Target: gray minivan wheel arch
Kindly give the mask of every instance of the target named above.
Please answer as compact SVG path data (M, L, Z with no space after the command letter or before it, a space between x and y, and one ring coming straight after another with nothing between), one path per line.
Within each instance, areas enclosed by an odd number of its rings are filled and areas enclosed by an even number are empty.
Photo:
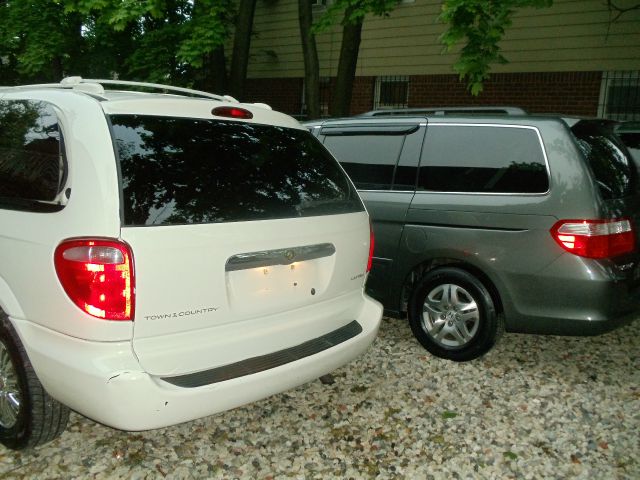
M504 329L504 318L496 312L495 304L489 291L479 279L467 271L453 267L441 267L430 271L419 281L410 298L408 308L409 321L413 334L423 347L435 356L456 361L467 361L480 357L492 348Z
M40 383L22 344L6 314L0 310L0 393L4 413L0 416L3 420L0 424L0 443L11 449L20 450L30 448L48 442L59 436L65 429L68 421L70 409L48 395ZM8 408L12 411L10 416L7 412Z

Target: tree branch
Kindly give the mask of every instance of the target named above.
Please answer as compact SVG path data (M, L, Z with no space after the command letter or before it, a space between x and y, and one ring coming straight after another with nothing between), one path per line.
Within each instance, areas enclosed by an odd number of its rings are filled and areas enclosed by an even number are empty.
M617 12L611 21L611 23L615 22L624 14L630 11L640 9L640 2L630 7L624 8L620 7L615 4L613 0L606 0L607 6L610 12Z

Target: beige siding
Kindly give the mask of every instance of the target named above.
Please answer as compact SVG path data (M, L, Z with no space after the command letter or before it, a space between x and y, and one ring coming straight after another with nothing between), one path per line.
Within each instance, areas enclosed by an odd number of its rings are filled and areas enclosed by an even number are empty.
M603 0L554 0L554 6L548 9L527 9L518 13L501 46L509 64L493 66L493 72L640 70L640 10L628 12L615 23L609 23L609 13ZM442 3L438 0L417 0L412 4L400 5L388 18L370 17L365 21L357 71L357 75L408 75L452 73L452 65L457 58L453 53L445 54L438 38L445 28L435 21ZM296 0L259 0L255 18L255 36L252 42L249 76L253 78L303 77L303 65L299 34ZM341 33L338 26L319 36L317 42L322 75L335 76L340 49ZM618 0L621 7L636 0Z

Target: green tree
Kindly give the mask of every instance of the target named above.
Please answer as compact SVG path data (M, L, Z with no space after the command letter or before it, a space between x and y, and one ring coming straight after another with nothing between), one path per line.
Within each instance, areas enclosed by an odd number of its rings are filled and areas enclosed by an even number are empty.
M194 2L187 0L147 0L143 1L123 0L57 0L65 6L65 11L80 14L87 20L85 24L85 35L94 47L93 54L104 56L105 51L98 48L107 38L117 47L110 53L125 52L124 58L105 61L120 68L104 73L142 80L183 84L190 83L192 76L192 66L195 47L189 43L193 36L197 35L201 32L193 26ZM199 48L210 40L206 36L200 39ZM120 40L125 42L129 39L128 45L119 45Z
M349 114L361 37L363 23L367 14L371 14L379 16L386 16L398 4L398 0L336 0L320 19L315 27L315 31L324 31L336 23L341 13L343 32L335 86L330 107L330 114L334 116L344 116Z
M253 19L257 0L239 0L238 10L235 25L235 30L233 48L229 78L229 90L234 97L241 99L244 95L244 88L247 72L249 58L251 37L253 29Z
M229 90L238 97L242 97L249 56L249 51L256 0L195 0L57 0L64 4L67 11L78 12L85 15L94 14L116 32L128 31L133 37L133 44L127 59L124 63L125 69L117 73L136 79L198 86L224 93ZM226 77L226 63L224 45L233 34L234 46L231 62L229 82Z
M320 117L320 93L319 70L319 62L314 32L312 28L313 20L312 4L311 0L298 0L298 13L305 72L304 81L304 86L306 113L309 118L316 118Z
M504 36L506 29L511 26L513 14L519 9L527 7L543 8L552 6L552 0L444 0L439 20L448 26L441 38L442 42L448 50L462 42L459 58L452 68L460 75L460 80L466 80L471 93L476 96L482 91L484 82L489 76L491 65L497 63L507 63L508 61L500 52L500 42Z
M188 27L188 33L178 52L179 57L196 69L194 83L197 88L222 93L227 92L226 58L225 57L224 44L231 35L235 12L233 0L196 0L193 7L192 20Z
M85 45L81 34L82 18L78 15L66 12L60 5L48 0L25 1L15 0L0 2L0 83L13 83L18 80L35 81L44 81L59 80L63 72L78 65Z
M203 86L223 92L226 77L223 46L233 33L236 16L236 2L232 0L38 0L31 1L9 0L0 3L0 84L13 84L37 81L59 81L64 75L81 74L86 77L118 77L158 82Z

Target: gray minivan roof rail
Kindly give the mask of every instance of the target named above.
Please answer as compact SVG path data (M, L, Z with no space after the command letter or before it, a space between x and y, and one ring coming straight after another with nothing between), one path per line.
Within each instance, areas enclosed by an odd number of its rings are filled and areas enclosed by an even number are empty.
M395 116L408 115L412 116L423 115L472 114L524 115L526 115L527 111L519 107L503 106L460 106L458 107L430 107L408 108L403 108L381 109L370 111L357 115L363 117L388 116Z

